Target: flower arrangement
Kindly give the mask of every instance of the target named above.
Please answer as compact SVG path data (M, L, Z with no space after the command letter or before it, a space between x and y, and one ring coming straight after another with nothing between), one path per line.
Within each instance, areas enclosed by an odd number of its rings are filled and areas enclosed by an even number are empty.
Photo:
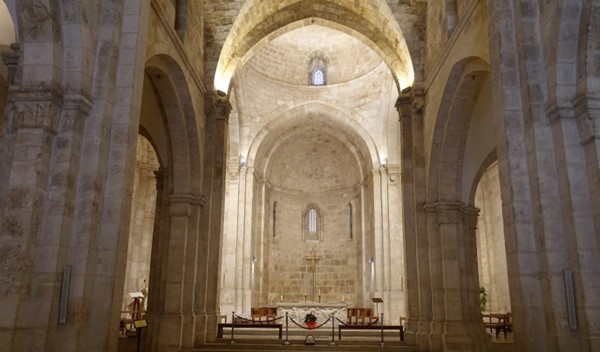
M307 313L304 318L304 323L313 322L317 320L317 317L312 313Z

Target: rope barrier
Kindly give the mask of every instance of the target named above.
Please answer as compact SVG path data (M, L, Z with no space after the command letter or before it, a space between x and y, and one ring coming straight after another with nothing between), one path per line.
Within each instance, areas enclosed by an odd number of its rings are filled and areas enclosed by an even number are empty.
M284 315L277 317L273 319L261 320L253 320L242 316L236 315L234 315L232 320L235 324L235 319L239 319L243 322L237 324L250 323L263 323L267 324L268 323L272 323L282 319L285 317Z
M378 323L380 319L379 317L375 320L374 321L367 324L349 324L343 321L336 317L335 318L339 324L345 326L372 326L378 324Z
M309 328L296 322L293 318L289 317L290 320L297 326L303 329L308 330L315 330L320 328L331 320L331 317L326 320L321 324L313 328Z

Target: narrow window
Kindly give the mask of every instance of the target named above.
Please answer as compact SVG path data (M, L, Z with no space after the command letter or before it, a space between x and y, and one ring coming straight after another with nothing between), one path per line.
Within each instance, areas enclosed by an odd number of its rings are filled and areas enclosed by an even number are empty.
M277 230L276 232L277 226L277 202L276 200L273 204L273 217L272 222L273 230L272 228L273 233L273 237L276 237Z
M352 203L348 203L349 219L349 240L351 241L353 238L353 212Z
M327 85L327 67L326 60L322 57L324 57L324 53L320 52L311 54L312 58L310 59L307 72L308 72L308 84L314 86L322 86Z
M316 233L317 231L317 213L316 209L312 208L310 210L309 208L308 219L308 231L311 233Z
M318 68L313 71L313 77L312 84L316 86L320 86L324 85L324 73L322 69L320 68Z
M323 241L323 216L320 210L316 204L309 204L305 209L302 215L302 237L303 241Z

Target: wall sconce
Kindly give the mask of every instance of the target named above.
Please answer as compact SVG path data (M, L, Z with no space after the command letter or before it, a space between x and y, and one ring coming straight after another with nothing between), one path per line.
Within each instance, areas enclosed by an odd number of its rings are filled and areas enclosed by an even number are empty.
M246 166L247 162L247 160L244 156L240 156L239 159L240 166Z
M381 167L385 169L387 168L387 158L384 158L381 162Z
M222 98L226 97L227 95L224 91L220 90L217 90L216 92L217 96L221 97Z

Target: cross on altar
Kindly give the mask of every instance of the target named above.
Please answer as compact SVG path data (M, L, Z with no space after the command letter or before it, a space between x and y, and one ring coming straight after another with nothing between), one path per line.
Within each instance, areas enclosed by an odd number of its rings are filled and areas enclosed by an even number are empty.
M311 300L316 302L315 298L316 276L316 266L321 257L320 256L316 256L316 252L314 248L313 248L309 256L305 256L303 260L308 260L312 263L310 263L311 283ZM320 296L319 299L320 301Z

